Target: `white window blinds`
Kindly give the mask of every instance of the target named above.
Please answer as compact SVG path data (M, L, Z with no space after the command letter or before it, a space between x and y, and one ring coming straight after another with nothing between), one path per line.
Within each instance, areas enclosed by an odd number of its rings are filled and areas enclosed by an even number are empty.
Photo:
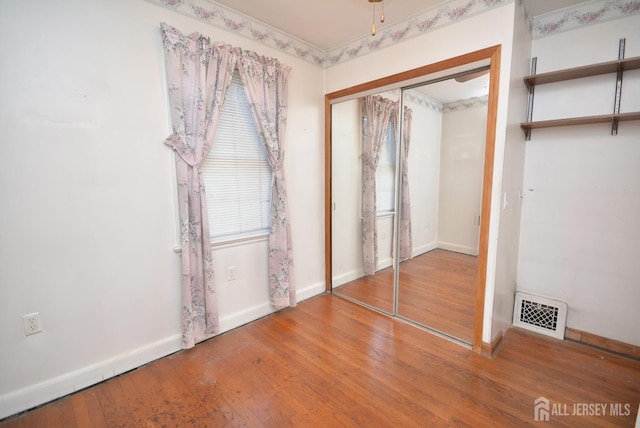
M384 141L381 149L381 153L376 171L376 212L386 212L395 211L395 185L396 155L395 132L392 120L390 121Z
M255 125L239 74L235 71L222 107L218 126L212 148L202 167L202 172L206 190L209 225L212 242L218 243L255 235L267 234L270 226L270 200L272 173Z

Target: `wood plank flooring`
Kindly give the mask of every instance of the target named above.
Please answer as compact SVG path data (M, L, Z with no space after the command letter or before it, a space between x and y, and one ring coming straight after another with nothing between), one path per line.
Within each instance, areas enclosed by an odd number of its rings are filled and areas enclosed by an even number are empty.
M436 426L513 427L541 425L534 421L534 400L542 396L551 401L550 410L566 408L571 414L575 404L615 403L630 411L628 415L585 416L552 414L548 426L633 427L640 399L640 362L570 342L553 339L516 329L507 331L500 353L492 360L426 332L335 296L324 294L214 338L210 340L36 409L0 422L0 427L227 427L413 427Z
M333 293L373 307L389 314L393 313L394 285L394 269L391 267L378 271L373 275L365 276L333 289Z
M437 330L470 344L473 342L474 322L474 315L477 281L477 257L444 250L436 249L401 264L398 297L398 314L413 321Z
M435 249L400 264L400 278L398 294L398 315L451 336L469 344L473 343L474 314L477 280L477 257L439 249ZM388 313L393 313L393 268L388 268L378 272L374 275L361 278L337 288L334 293L374 307Z

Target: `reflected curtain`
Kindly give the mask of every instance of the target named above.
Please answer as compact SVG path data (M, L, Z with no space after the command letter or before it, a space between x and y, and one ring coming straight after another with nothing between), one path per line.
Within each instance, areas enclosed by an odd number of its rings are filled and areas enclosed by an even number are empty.
M205 191L200 169L202 163L209 153L218 121L221 107L234 70L237 54L232 47L218 43L211 43L209 39L197 33L185 36L174 28L161 23L173 133L163 142L174 150L177 172L181 243L182 285L182 345L184 349L193 347L196 343L212 336L219 331L218 317Z
M273 173L271 203L271 226L269 238L269 283L271 304L277 308L296 305L296 292L293 277L293 263L290 226L287 204L286 180L283 167L284 153L284 141L287 118L288 82L289 67L282 64L276 59L258 55L254 52L238 49L239 56L238 67L248 100L251 106L251 111L263 143L267 157Z
M376 171L387 129L393 114L397 114L398 102L387 99L378 95L367 96L362 99L363 129L363 148L361 157L362 161L362 230L363 262L364 274L369 275L376 274L378 259L377 236Z
M401 261L411 259L412 257L412 247L411 210L408 173L409 148L411 136L412 112L410 108L405 106L402 128L402 135L401 154L402 164L401 187L401 206L400 211L399 234L400 247L399 252L399 257Z

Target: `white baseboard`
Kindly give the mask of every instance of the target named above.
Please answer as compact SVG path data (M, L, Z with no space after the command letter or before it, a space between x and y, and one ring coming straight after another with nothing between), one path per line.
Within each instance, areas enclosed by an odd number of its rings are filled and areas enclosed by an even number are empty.
M393 258L391 257L389 257L378 261L378 271L381 270L385 269L392 266L393 264Z
M220 333L226 332L278 311L268 302L264 302L249 308L225 316L221 316L219 320ZM297 303L303 301L309 298L325 292L325 286L324 282L321 282L296 290Z
M347 272L346 272L333 277L332 282L332 287L335 288L365 276L363 269L359 269Z
M442 242L438 242L437 247L441 249L456 252L474 256L478 256L478 249L476 248L459 245L450 243Z
M324 293L326 290L326 286L324 280L323 281L316 283L301 289L297 290L297 298L298 302L300 302Z
M358 269L339 274L340 275L334 275L332 281L332 286L334 289L341 286L358 279L363 278L365 275L363 268ZM393 266L393 259L390 257L378 261L378 271Z
M166 338L83 368L65 374L0 396L0 419L16 414L88 387L181 350L182 344L180 334ZM267 302L242 311L220 318L220 333L225 332L258 319L274 312L273 307ZM297 298L298 302L323 293L326 289L323 281L297 290Z
M425 253L433 250L437 248L438 248L437 242L434 241L420 246L414 246L412 250L412 257L416 257Z
M80 390L173 353L181 349L181 335L174 335L111 358L62 375L0 396L0 419L23 411Z

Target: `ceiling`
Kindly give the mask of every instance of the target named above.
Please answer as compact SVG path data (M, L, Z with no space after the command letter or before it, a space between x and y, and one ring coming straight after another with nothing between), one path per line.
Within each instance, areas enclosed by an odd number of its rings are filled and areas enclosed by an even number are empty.
M367 0L215 0L216 2L260 21L324 50L330 50L346 43L365 36L370 32L374 5ZM413 16L447 2L444 0L384 0L384 2L375 4L378 16L383 3L386 18L384 23L377 23L378 29L404 21ZM583 0L525 0L530 14L536 16L586 2Z

